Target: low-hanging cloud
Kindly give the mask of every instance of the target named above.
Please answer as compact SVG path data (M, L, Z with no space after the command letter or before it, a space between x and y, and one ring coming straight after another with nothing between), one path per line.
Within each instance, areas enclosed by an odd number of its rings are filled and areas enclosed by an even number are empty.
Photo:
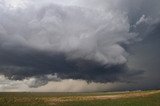
M121 45L126 45L130 44L130 41L134 41L138 34L130 31L130 25L128 17L126 13L114 8L111 9L113 2L109 1L110 4L109 9L105 8L87 8L83 2L80 6L74 5L73 7L74 2L69 5L65 5L60 3L55 3L45 2L43 5L40 1L38 7L35 2L29 1L19 7L18 5L8 5L9 1L5 0L4 2L0 4L0 49L0 73L4 75L10 79L17 80L22 80L29 77L38 77L40 81L37 86L46 84L48 80L45 76L49 74L54 75L56 74L58 78L63 79L80 79L88 81L99 82L130 82L130 79L134 78L135 76L140 75L143 71L132 70L128 68L127 64L127 58L128 54L126 48ZM41 84L41 79L44 81Z

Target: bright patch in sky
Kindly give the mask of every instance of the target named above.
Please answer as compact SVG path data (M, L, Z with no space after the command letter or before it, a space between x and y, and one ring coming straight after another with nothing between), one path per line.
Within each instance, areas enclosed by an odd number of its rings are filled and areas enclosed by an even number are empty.
M25 6L27 2L26 0L5 0L6 5L11 9L21 8L25 8Z

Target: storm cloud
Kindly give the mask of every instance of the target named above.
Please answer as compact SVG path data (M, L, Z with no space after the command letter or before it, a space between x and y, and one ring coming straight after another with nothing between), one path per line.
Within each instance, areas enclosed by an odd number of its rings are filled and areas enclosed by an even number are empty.
M88 82L105 83L113 83L117 82L124 83L134 83L142 77L145 71L142 69L132 68L128 66L128 58L130 55L130 48L136 43L141 41L152 32L155 32L158 21L159 22L158 13L156 13L158 6L156 6L148 11L148 7L149 1L144 4L142 0L138 1L116 0L114 1L110 0L104 1L106 0L90 0L86 1L82 0L60 1L55 0L37 1L26 0L22 1L16 0L17 1L2 0L0 3L0 74L5 76L9 80L14 80L23 81L26 79L35 78L34 83L27 85L30 87L38 87L46 84L50 81L60 81L69 79L76 80L83 80ZM139 11L136 8L134 12L132 8L137 6L140 7L141 5L143 10ZM154 1L153 5L158 5L154 3L159 1Z

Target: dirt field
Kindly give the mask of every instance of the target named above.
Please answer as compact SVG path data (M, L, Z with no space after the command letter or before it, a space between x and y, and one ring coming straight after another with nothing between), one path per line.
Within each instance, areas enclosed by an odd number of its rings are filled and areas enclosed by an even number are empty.
M45 102L53 104L64 102L79 101L84 101L99 100L104 100L109 99L109 100L113 99L117 99L130 98L142 97L146 97L154 94L160 93L160 90L156 91L144 92L139 91L137 92L122 92L118 94L113 94L103 95L87 96L77 96L61 97L56 98L58 97L44 98L43 98Z
M154 90L152 91L145 91L119 92L108 92L90 93L0 93L0 106L75 106L79 105L79 106L83 105L90 106L100 106L98 105L105 106L160 106L160 90ZM134 104L137 103L139 104Z

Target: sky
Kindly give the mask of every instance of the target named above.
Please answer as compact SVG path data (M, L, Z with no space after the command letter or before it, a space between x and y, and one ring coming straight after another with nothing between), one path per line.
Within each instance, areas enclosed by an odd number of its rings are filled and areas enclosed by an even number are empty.
M20 92L24 91L29 92L89 92L104 91L135 90L158 89L160 88L158 84L160 80L160 48L159 50L160 42L160 0L80 0L20 0L0 0L0 91L3 92L11 91Z

